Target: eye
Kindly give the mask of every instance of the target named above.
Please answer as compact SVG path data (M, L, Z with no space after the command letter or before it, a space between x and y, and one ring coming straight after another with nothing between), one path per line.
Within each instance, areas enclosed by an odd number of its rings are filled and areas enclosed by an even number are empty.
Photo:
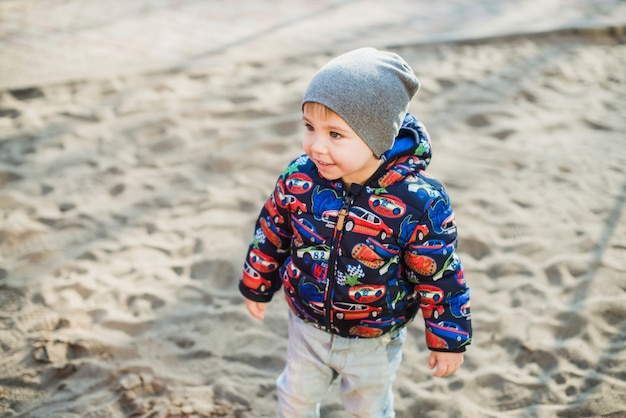
M331 137L336 139L341 138L341 135L339 133L332 131L331 130L330 135Z
M308 123L304 123L305 129L308 131L314 131L314 130L313 126Z

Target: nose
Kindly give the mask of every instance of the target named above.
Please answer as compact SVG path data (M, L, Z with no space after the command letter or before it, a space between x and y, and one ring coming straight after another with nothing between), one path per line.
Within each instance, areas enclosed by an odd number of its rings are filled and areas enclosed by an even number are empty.
M311 151L315 153L316 154L325 154L327 151L327 149L324 138L323 138L318 135L313 135L311 146Z

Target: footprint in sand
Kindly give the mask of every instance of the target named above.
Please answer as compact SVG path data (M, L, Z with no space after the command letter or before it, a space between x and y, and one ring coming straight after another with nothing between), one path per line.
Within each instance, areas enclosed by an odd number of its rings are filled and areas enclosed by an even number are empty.
M567 340L579 336L582 329L586 329L588 325L587 323L587 319L575 312L561 312L555 316L558 323L551 328L555 338L562 340Z
M477 238L469 237L463 237L459 238L459 242L458 246L460 252L466 253L476 260L479 260L490 254L491 250L489 245L484 241Z
M197 280L209 280L212 288L222 289L234 288L237 282L235 278L235 269L231 262L224 260L202 260L195 263L191 266L191 278Z
M136 317L145 316L149 316L153 315L155 311L164 306L166 302L158 296L151 294L145 293L140 295L135 295L128 297L127 301L127 305L130 311Z
M7 313L13 313L18 311L22 308L24 296L21 292L14 288L7 286L0 286L0 312Z
M491 122L487 115L483 114L475 114L470 116L466 119L466 123L470 126L475 127L483 127L490 126Z
M541 373L548 374L558 366L558 360L555 354L544 350L532 350L522 345L514 360L515 364L521 369L528 367L529 364L533 363L537 365Z
M9 90L10 95L16 99L21 101L25 101L35 99L46 97L45 96L44 92L40 89L36 87L32 87L28 88L15 89Z

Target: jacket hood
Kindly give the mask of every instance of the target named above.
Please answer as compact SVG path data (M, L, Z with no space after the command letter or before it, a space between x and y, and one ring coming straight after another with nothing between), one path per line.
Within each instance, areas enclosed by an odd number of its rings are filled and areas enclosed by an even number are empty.
M382 187L386 187L399 182L419 171L426 169L431 160L432 153L430 136L423 123L411 114L407 114L391 149L385 152L382 157L387 161L373 178L378 182L378 186Z
M391 149L382 154L389 161L400 156L409 155L417 156L420 160L424 162L422 169L425 169L430 162L431 156L431 141L430 136L423 123L417 119L414 115L407 113L404 119L401 127Z

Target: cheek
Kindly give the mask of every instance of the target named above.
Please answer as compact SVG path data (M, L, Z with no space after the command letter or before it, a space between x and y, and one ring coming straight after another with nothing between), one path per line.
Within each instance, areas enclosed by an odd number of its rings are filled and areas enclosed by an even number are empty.
M312 146L312 142L311 138L307 135L306 134L303 138L302 142L302 146L305 153L309 155L310 155L311 148Z
M359 147L357 148L353 148L346 153L350 161L355 165L361 165L367 162L373 158L373 155L369 148L363 148Z

